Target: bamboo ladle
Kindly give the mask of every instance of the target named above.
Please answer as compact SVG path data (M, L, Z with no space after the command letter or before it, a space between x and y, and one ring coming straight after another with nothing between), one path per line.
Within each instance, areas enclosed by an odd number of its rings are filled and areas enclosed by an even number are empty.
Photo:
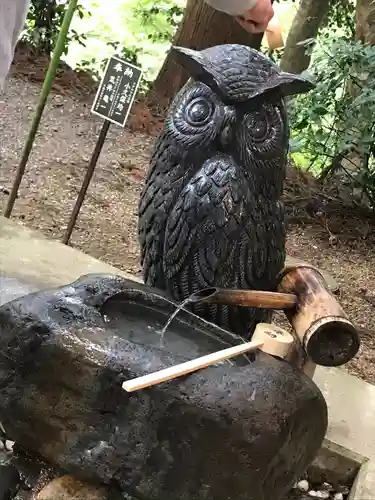
M256 328L252 338L252 341L222 350L155 372L127 381L122 384L122 388L128 392L132 392L149 387L189 374L230 358L258 349L278 357L283 358L287 356L294 341L293 336L286 331L274 325L263 323L259 323Z

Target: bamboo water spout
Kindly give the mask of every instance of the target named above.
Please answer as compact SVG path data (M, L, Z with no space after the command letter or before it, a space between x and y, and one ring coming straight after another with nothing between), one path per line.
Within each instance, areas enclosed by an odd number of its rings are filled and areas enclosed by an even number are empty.
M308 265L294 267L292 266L286 268L281 274L278 288L278 292L273 292L249 290L237 290L223 289L212 287L197 292L190 297L191 303L198 302L226 305L234 305L244 307L283 310L295 332L309 360L313 363L323 366L339 366L348 362L357 354L360 344L358 333L355 327L347 317L341 306L336 299L330 292L324 278L319 271Z
M213 304L230 305L245 307L280 310L287 310L295 308L297 301L297 296L292 293L284 293L250 290L240 290L224 289L213 287L201 290L190 296L189 301L192 303L197 302L201 302Z
M340 366L351 360L358 352L360 345L359 335L355 327L347 317L341 306L332 294L328 291L328 286L320 272L308 265L286 268L281 275L278 290L283 293L295 293L299 305L293 309L285 309L285 313L301 343L309 359L318 365L325 366Z

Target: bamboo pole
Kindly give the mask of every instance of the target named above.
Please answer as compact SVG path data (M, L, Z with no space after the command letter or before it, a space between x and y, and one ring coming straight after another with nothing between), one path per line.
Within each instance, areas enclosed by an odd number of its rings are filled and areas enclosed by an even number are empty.
M241 290L223 289L215 287L211 287L199 291L190 296L190 302L207 303L212 304L231 305L243 307L249 307L266 309L283 310L296 308L297 302L297 296L292 293L284 293L253 290Z
M39 100L28 137L25 144L12 188L3 217L10 218L18 193L19 187L21 183L34 142L40 123L41 119L52 85L62 54L64 50L67 37L74 13L77 7L78 0L70 0L68 7L64 16L60 31L46 75L41 92Z

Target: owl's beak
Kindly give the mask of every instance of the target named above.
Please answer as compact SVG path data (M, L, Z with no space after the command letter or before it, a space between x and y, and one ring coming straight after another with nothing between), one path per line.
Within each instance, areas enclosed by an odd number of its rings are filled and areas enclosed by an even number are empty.
M232 106L225 106L225 117L220 134L220 143L224 150L230 145L233 139L233 126L236 120L236 109Z

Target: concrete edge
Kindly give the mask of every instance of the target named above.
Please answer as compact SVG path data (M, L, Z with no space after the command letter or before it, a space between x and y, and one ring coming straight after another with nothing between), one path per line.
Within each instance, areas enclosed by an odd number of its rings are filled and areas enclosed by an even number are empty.
M371 460L367 460L367 461L363 463L352 487L349 495L348 500L371 500L375 499L375 461Z
M367 458L326 438L317 456L308 469L309 476L312 481L321 482L327 482L334 485L353 483L347 500L375 500L375 461Z
M314 460L310 465L307 470L308 475L311 481L318 484L326 482L336 487L354 483L363 464L368 459L350 450L329 440L325 439L322 446Z
M19 223L0 217L0 276L17 278L22 282L26 282L41 289L61 286L71 283L84 274L104 274L120 276L138 282L142 282L139 278L84 253L70 246L64 245L59 241L50 239L38 232L30 229Z
M364 462L368 461L368 458L363 455L358 453L335 442L325 437L322 447L328 450L333 454L343 457L357 466L359 470Z

